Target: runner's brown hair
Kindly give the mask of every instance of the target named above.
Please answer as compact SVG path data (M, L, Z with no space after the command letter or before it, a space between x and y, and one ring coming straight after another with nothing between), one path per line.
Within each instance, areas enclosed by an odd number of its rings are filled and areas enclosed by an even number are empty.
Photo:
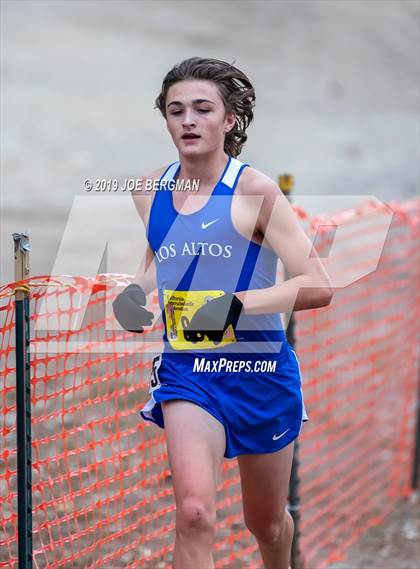
M215 82L225 106L226 112L234 112L236 116L235 126L225 135L224 150L227 154L238 157L247 138L246 130L253 119L253 108L255 104L255 90L247 76L231 64L218 59L192 57L177 64L168 72L163 81L161 91L156 100L155 104L166 120L166 99L169 88L176 83L180 81L197 79L208 80Z

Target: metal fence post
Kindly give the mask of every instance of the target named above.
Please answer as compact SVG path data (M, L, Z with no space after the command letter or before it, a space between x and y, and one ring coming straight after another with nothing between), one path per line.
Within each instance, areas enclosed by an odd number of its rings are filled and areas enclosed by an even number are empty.
M418 484L420 464L420 383L419 381L418 390L416 408L416 427L414 448L414 452L412 468L411 486L413 490L418 490Z
M300 484L299 473L299 443L297 438L294 444L294 451L290 481L289 490L289 502L288 509L294 521L294 534L291 553L291 565L292 569L304 569L304 563L303 556L300 549L300 503L299 488ZM291 194L294 184L293 176L289 174L283 174L278 177L278 186L291 204ZM293 313L292 313L288 322L286 333L287 340L292 347L295 347L295 323ZM285 269L285 281L289 278L286 268Z
M16 369L16 405L17 439L18 533L18 569L32 569L33 565L32 520L32 468L31 435L30 368L30 324L29 285L18 284L15 289L15 309ZM14 233L15 282L19 283L29 276L29 254L30 248L28 235L24 233Z

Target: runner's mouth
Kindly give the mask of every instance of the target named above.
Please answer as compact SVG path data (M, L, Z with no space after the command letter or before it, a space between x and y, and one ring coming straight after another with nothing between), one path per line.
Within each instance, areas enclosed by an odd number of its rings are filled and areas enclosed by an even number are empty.
M195 134L184 134L181 138L185 140L193 139L197 139L201 137L200 136Z

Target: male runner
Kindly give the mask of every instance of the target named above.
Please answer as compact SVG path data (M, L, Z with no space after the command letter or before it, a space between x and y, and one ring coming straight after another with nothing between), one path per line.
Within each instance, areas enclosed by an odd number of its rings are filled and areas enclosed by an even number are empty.
M158 183L160 191L134 194L134 202L147 229L148 249L145 260L134 280L114 301L114 314L125 329L139 333L152 324L154 315L146 307L146 297L157 285L164 324L164 352L154 359L149 400L139 413L166 430L167 447L176 502L176 533L173 562L174 569L206 569L214 567L211 551L216 529L216 492L223 458L237 457L240 471L245 524L257 539L265 569L288 569L294 523L286 508L294 442L307 418L303 401L299 365L295 353L286 340L279 314L329 305L332 297L329 277L298 222L288 202L270 178L236 159L247 137L245 131L253 117L255 92L244 72L223 61L193 57L175 66L166 76L156 103L165 119L180 160L141 179ZM167 190L174 185L200 180L197 193ZM292 277L281 285L275 282L279 257Z

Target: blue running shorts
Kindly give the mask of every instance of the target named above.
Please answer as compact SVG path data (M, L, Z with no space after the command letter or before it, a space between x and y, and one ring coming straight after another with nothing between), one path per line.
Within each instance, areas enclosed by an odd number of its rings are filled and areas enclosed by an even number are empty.
M213 354L206 352L199 356L189 353L164 353L154 358L149 390L150 398L139 413L143 419L151 421L164 429L164 423L161 402L176 399L191 401L204 409L222 423L225 429L226 441L225 458L231 458L244 454L254 454L275 452L286 446L299 436L303 422L309 420L304 404L299 363L295 353L288 342L283 342L280 353L259 355L251 354Z

